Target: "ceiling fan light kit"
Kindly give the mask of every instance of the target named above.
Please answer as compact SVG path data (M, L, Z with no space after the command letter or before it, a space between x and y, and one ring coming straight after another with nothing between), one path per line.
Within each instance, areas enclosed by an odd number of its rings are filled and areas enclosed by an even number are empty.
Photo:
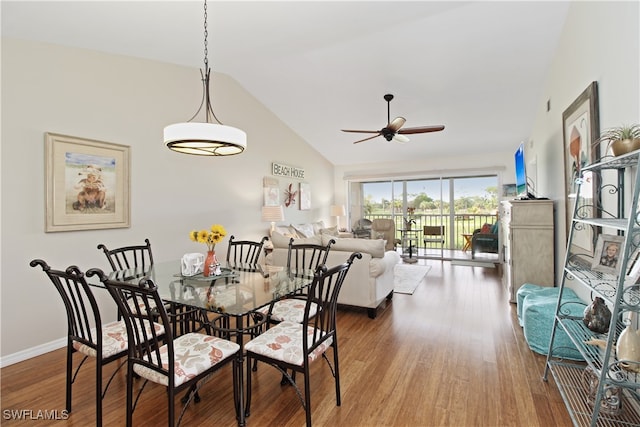
M378 131L362 130L350 130L343 129L342 132L359 133L373 133L374 135L354 142L354 144L370 140L379 136L383 136L386 141L392 141L402 143L408 142L409 138L403 135L442 131L445 127L441 125L425 126L409 128L402 128L406 121L404 117L396 117L392 122L390 119L390 102L395 97L391 94L385 94L384 98L387 103L388 110L387 121L387 126L386 126Z
M194 155L211 156L227 156L242 153L247 147L246 133L239 129L224 125L218 120L213 111L209 93L210 69L208 65L207 30L207 0L204 0L204 68L201 72L203 88L203 96L200 106L192 118L187 122L169 125L164 128L164 141L168 148L177 152ZM191 122L205 105L205 122ZM212 123L209 119L213 119L218 123Z

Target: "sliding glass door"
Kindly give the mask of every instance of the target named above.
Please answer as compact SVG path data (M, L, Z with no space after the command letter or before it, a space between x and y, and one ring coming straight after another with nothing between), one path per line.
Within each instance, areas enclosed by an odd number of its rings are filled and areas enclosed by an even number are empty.
M359 201L352 201L351 206L360 208L361 217L371 220L378 218L392 218L396 224L397 238L400 242L398 251L407 252L404 236L408 230L414 238L412 245L417 241L417 248L411 248L413 256L428 258L461 259L472 258L469 244L475 230L481 229L484 224L493 224L497 221L498 203L498 178L494 175L487 176L451 177L377 181L353 183L352 188L357 187L350 195L360 195ZM488 258L497 260L498 254L491 254ZM436 231L442 232L436 237Z

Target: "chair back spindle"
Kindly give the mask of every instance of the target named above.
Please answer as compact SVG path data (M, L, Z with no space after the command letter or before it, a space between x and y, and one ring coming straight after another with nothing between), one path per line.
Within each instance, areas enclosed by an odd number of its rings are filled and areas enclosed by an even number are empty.
M246 240L241 240L235 241L235 236L231 235L229 241L226 259L227 263L232 265L245 264L258 264L262 249L265 242L270 239L266 236L265 236L258 242Z
M145 245L138 245L126 246L110 250L103 244L99 244L96 248L103 250L113 271L115 271L136 268L140 268L144 271L153 265L153 256L149 239L145 239Z
M337 242L332 238L326 246L305 243L295 244L292 237L289 242L287 262L287 268L292 271L316 270L318 266L325 264L332 245Z

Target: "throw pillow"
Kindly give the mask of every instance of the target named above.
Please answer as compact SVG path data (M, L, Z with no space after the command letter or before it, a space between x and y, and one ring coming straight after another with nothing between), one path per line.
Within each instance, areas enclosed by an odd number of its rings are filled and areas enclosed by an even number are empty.
M480 233L485 234L489 234L490 232L491 226L489 224L485 223L482 227L480 231Z
M289 237L299 238L299 237L296 231L293 227L287 226L276 226L275 228L275 232L277 232L284 236Z
M314 230L312 225L308 223L304 224L292 224L292 227L296 230L297 234L301 237L307 238L312 237L315 235Z
M312 225L314 234L320 234L320 230L326 228L324 222L321 220L310 224Z
M290 236L284 236L276 231L271 235L271 239L274 248L283 248L288 249L289 242L291 238ZM314 236L310 238L294 238L294 244L313 244L318 245L322 244L320 236Z
M339 237L339 234L337 226L333 226L335 227L323 228L322 227L319 231L321 232L318 234L325 235L323 234L329 235L335 237Z
M490 232L493 234L498 234L498 231L499 223L494 223L491 227Z

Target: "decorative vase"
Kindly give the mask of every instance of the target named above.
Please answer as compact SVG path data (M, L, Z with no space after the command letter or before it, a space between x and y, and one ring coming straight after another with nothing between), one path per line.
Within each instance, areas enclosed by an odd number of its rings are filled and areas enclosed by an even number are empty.
M629 319L630 323L620 334L617 342L616 353L618 360L622 360L635 362L637 363L620 363L621 367L630 372L640 373L640 331L638 328L638 313L634 311L630 313Z
M616 140L611 143L611 150L614 156L618 156L640 149L640 139L637 138L633 139Z
M622 393L619 386L611 384L606 384L603 388L603 393L600 402L600 411L603 413L616 416L622 414ZM586 366L583 372L582 379L585 390L587 393L587 400L590 405L594 406L599 384L599 377L590 366Z
M207 252L207 255L204 264L203 272L203 276L207 277L212 276L215 274L215 270L218 263L215 252L216 251L212 250Z
M596 296L592 303L585 308L583 320L585 326L591 330L598 333L606 333L609 329L609 324L611 320L611 313L603 299Z

